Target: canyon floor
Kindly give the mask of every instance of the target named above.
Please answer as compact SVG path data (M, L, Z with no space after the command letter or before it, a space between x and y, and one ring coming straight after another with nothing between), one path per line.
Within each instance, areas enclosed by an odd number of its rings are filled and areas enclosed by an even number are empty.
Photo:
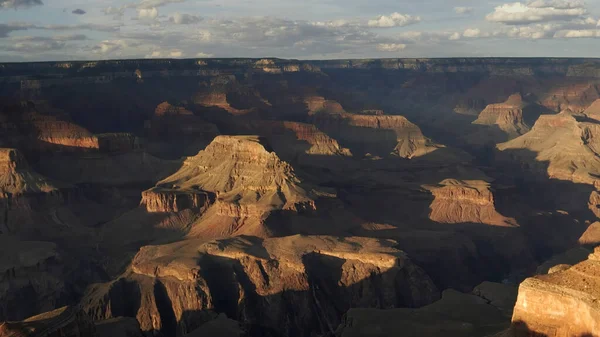
M273 59L192 59L0 64L0 323L0 336L98 336L271 336L276 337L433 336L546 336L600 336L600 251L593 249L600 244L600 61L592 59L411 59L304 61Z

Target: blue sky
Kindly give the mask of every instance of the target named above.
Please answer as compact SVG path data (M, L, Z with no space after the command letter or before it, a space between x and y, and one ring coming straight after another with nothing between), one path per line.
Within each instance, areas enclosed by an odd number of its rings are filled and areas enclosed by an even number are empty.
M381 57L446 57L517 56L600 57L600 0L525 0L521 1L449 0L303 0L0 0L0 62L17 61L80 60L126 58L263 57L314 59Z

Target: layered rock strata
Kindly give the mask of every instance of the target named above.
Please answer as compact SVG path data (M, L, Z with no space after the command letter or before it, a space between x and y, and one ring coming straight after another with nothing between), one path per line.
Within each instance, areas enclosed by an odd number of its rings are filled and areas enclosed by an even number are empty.
M431 220L442 223L481 223L485 224L507 226L515 224L515 220L506 218L497 212L494 202L494 198L489 183L482 181L460 181L452 179L443 180L438 186L431 186L427 187L432 192L434 199L430 207L431 211L429 216Z
M321 130L337 140L344 146L349 148L354 154L368 154L382 156L396 156L409 159L425 155L441 148L423 135L419 127L412 123L402 116L378 115L361 115L345 113L320 113L314 115L310 120Z
M391 241L362 238L340 238L317 236L294 236L262 240L248 237L239 237L206 243L201 240L190 240L163 246L151 246L141 249L132 262L130 271L113 283L92 287L84 300L86 311L98 320L120 315L137 317L143 331L159 331L172 335L181 335L194 330L201 323L203 312L209 310L222 313L257 331L271 332L284 336L308 336L312 333L306 327L314 327L322 333L332 332L339 323L343 313L351 307L391 308L396 307L418 307L433 302L439 297L439 293L427 275L403 253L393 248L395 243Z
M515 327L515 336L522 336L541 335L549 337L562 336L595 336L600 334L600 308L598 304L600 299L598 291L600 287L600 249L596 249L595 253L589 256L589 259L574 266L565 268L547 275L539 275L524 281L519 288L519 293L512 320Z
M506 133L510 140L524 134L530 130L530 128L525 121L524 116L524 110L527 106L520 94L514 94L509 97L506 102L497 104L488 105L479 115L478 119L473 122L473 124L483 125L496 126L501 130Z
M220 215L235 216L248 214L257 216L275 210L290 210L294 211L315 209L315 204L308 191L303 189L291 166L279 158L261 138L254 136L217 136L206 149L187 159L180 170L171 176L159 182L156 189L148 191L142 203L150 211L160 211L167 212L175 208L172 205L176 197L167 197L168 193L191 196L201 194L207 191L216 196L215 207ZM154 197L167 199L173 201L151 201ZM187 197L192 201L191 206L203 204L194 202L196 197ZM214 198L203 198L207 201Z

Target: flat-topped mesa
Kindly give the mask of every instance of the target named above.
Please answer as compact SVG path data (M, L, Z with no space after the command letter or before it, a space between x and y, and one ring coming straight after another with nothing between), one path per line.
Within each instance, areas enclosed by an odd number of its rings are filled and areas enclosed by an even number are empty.
M181 169L171 176L159 182L156 188L149 191L147 195L163 195L170 192L179 195L184 194L191 195L202 194L207 191L216 195L216 206L223 215L264 213L275 210L294 210L315 209L314 202L309 193L300 186L300 181L295 175L291 166L279 158L270 148L263 139L256 136L217 136L205 150L199 152L196 156L188 158ZM150 211L172 211L171 202L151 202L148 198L141 203ZM158 205L170 206L162 209ZM169 199L175 201L174 197Z
M590 255L589 259L572 267L546 275L539 275L526 280L519 286L519 293L512 320L516 337L538 335L550 337L569 336L600 336L600 248L596 248L595 253Z
M599 180L595 177L600 176L600 160L598 154L600 150L600 125L593 122L577 121L584 115L566 110L556 115L541 115L530 132L505 143L496 146L501 152L498 157L500 161L507 159L504 155L512 156L530 171L538 173L551 178L593 185Z
M0 323L0 337L48 337L52 336L71 337L88 337L95 336L96 331L95 326L91 319L79 308L75 307L65 307L49 312L31 317L23 321L17 322L8 322Z
M164 288L164 297L173 309L178 332L169 335L183 335L198 324L185 312L198 312L210 309L235 317L241 317L247 325L265 327L281 336L292 337L309 336L306 326L313 327L319 335L340 324L342 312L352 307L390 308L395 307L419 307L439 299L439 292L429 277L401 251L395 249L396 241L353 237L297 236L263 239L241 236L208 242L204 239L188 240L167 245L143 247L132 261L130 271L126 272L119 281L106 285L91 287L84 299L86 311L92 313L96 319L106 319L115 314L124 296L129 297L135 293L120 289L128 286L143 297L141 305L127 315L136 316L143 330L160 330L166 323L156 309L161 300L154 285L161 284ZM331 270L340 271L332 274Z
M442 147L435 144L429 139L424 136L419 127L401 115L364 115L345 113L336 113L332 114L318 113L311 117L312 122L321 130L339 141L343 147L347 147L355 154L368 154L380 156L393 156L410 159L426 155Z
M230 94L235 92L240 87L234 76L219 76L212 79L209 85L202 91L194 96L194 103L201 106L218 108L224 110L233 115L243 115L249 113L253 109L239 109L232 106L230 100Z
M313 124L302 123L298 122L264 121L245 121L239 125L241 131L260 135L265 137L273 147L277 154L286 160L294 160L306 156L351 156L351 152L347 149L340 146L338 142L320 130Z
M344 113L346 112L340 103L336 101L332 100L326 100L323 96L309 96L304 98L304 102L307 106L309 115L313 115L319 113Z
M484 181L460 181L452 179L446 179L436 186L426 186L432 193L435 199L430 206L430 219L437 222L442 223L454 224L459 223L479 223L502 226L510 226L514 224L515 220L504 217L495 210L494 198L489 183Z
M509 139L515 138L529 131L529 127L524 120L524 110L527 105L523 100L521 94L513 94L503 103L488 105L479 115L478 119L473 122L473 124L486 125L495 125L497 126L508 135Z
M35 136L37 140L36 146L42 150L55 151L82 151L99 150L99 144L98 138L86 129L68 120L62 120L55 116L41 115L35 112L27 114L24 118L24 121L31 124L35 132Z

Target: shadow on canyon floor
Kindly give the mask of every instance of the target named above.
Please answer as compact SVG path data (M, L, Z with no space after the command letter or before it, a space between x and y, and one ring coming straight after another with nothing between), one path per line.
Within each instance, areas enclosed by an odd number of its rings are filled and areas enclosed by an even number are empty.
M539 328L534 330L525 322L518 321L512 323L510 329L501 337L554 337L558 336L581 337L598 337L598 335L592 333L586 332L581 333L581 332L576 333L572 332L568 326L549 326L541 328L541 332Z

